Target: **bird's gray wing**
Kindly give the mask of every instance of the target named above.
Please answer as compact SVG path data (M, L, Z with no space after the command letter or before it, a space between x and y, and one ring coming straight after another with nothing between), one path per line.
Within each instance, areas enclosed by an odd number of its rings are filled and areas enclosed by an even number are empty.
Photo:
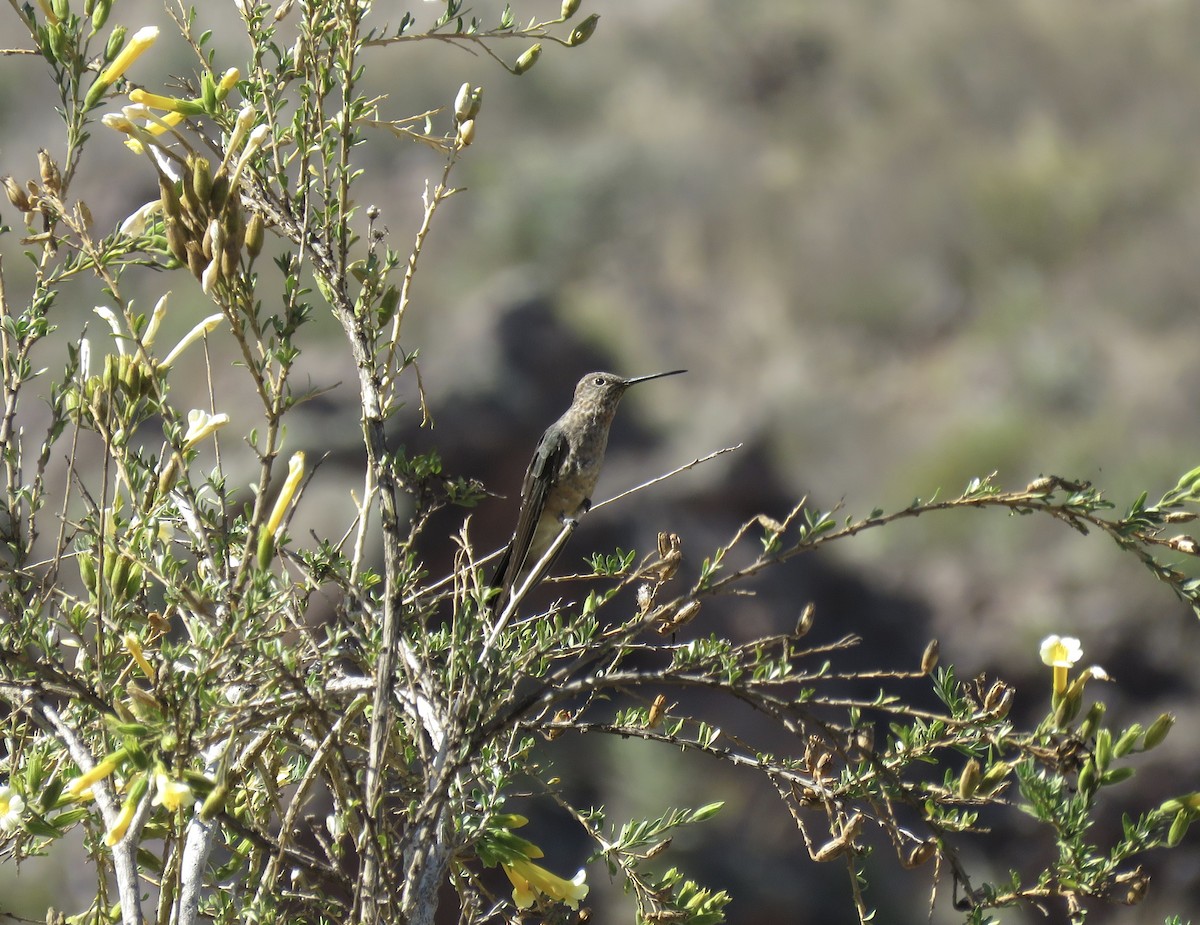
M502 598L506 597L517 577L524 568L538 523L545 508L547 497L568 450L567 439L557 427L552 427L543 434L523 481L520 512L512 540L497 565L492 582L493 587L502 589Z

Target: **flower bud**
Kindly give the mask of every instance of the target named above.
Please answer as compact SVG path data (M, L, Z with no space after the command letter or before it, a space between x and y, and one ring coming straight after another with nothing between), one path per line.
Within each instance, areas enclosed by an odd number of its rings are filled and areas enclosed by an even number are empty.
M1167 839L1167 846L1172 848L1177 846L1181 842L1187 831L1192 819L1192 815L1187 810L1181 810L1176 815L1170 827Z
M1095 792L1097 784L1097 769L1095 761L1089 758L1084 764L1078 775L1077 788L1080 794L1089 797Z
M210 200L211 209L213 214L219 214L227 203L231 188L230 178L224 174L218 174L212 181L212 186Z
M252 214L245 231L245 244L246 252L252 262L261 252L265 239L265 223L261 214L256 212Z
M961 772L958 784L958 796L964 800L971 799L977 790L981 779L981 766L977 759L971 758Z
M96 0L91 12L91 31L93 35L102 29L108 18L111 8L111 0Z
M201 77L201 99L206 111L210 114L216 114L218 105L217 88L215 78L210 70L205 70Z
M815 605L812 601L804 606L793 633L794 638L800 638L807 634L813 626L815 614Z
M1080 739L1085 740L1090 739L1097 731L1106 711L1106 705L1102 702L1098 701L1093 703L1077 731Z
M63 26L59 23L49 23L46 28L46 33L49 57L56 61L62 63L66 55L67 48L66 33Z
M591 37L595 30L600 18L598 14L592 14L580 23L572 32L567 41L567 46L576 47L581 45Z
M1159 745L1167 736L1174 724L1176 719L1172 713L1162 713L1146 732L1143 744L1143 750L1147 751Z
M1117 758L1121 758L1131 752L1136 744L1137 741L1141 736L1144 730L1140 724L1135 723L1125 731L1113 746L1113 757Z
M120 52L124 46L127 34L127 27L123 25L117 25L110 34L106 45L103 57L106 64L110 63Z
M648 712L646 722L646 728L653 729L657 727L661 722L666 712L666 697L662 694L658 694L652 704Z
M455 114L456 120L461 123L472 117L470 110L472 96L470 83L464 82L460 88L455 100Z
M536 63L542 52L542 45L539 43L532 46L520 55L512 68L512 72L517 75L521 75L528 71Z
M473 141L475 133L475 121L472 119L467 119L460 124L457 135L457 143L458 147L463 148L469 146Z
M191 186L196 200L202 205L209 203L213 190L213 181L211 165L207 159L201 156L190 159L191 177Z
M937 665L939 656L939 642L935 639L929 642L923 653L920 666L920 673L923 675L929 675Z
M581 0L563 0L560 12L560 18L564 21L573 17L578 10L581 4Z

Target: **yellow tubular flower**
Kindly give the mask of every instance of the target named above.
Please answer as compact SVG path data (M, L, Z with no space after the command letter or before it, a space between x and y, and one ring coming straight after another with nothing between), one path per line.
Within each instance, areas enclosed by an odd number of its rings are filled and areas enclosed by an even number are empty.
M224 320L224 316L218 313L208 316L191 329L170 352L167 357L158 364L159 369L169 368L183 351L195 341L211 332Z
M123 636L123 644L143 673L153 683L156 679L156 672L151 663L146 659L140 639L135 634L129 633Z
M273 536L278 530L304 475L305 467L305 455L303 451L298 451L290 458L288 475L277 499L274 508L264 529L265 534Z
M69 796L77 797L94 784L110 776L125 760L126 754L124 749L119 749L96 764L92 768L70 782L67 786L65 791Z
M147 791L149 783L145 775L141 775L135 782L125 802L117 819L105 835L105 844L109 847L113 847L124 838L140 803Z
M178 113L184 116L199 116L205 113L204 105L199 101L193 100L186 100L154 94L141 89L134 89L128 96L133 103Z
M538 893L577 909L579 904L588 894L589 888L585 881L585 872L581 869L573 880L566 880L527 860L518 859L513 861L503 863L503 868L513 886L513 898L518 908L523 909L531 907Z
M107 87L124 74L128 67L148 49L157 39L159 32L158 27L148 26L138 30L129 40L125 46L109 66L102 71L96 83L103 87Z

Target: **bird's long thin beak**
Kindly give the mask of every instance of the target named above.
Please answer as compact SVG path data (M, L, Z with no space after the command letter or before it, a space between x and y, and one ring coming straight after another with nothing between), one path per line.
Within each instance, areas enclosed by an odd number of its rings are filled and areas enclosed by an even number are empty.
M625 381L625 386L630 386L634 384L654 379L685 373L688 371L684 369L674 370L675 371L664 372L638 377L627 379Z

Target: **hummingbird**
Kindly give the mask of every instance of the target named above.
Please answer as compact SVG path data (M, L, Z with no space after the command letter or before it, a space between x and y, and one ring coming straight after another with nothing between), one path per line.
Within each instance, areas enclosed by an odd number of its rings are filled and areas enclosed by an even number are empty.
M503 609L511 592L520 586L545 555L565 525L573 523L591 507L591 497L602 467L610 428L621 398L629 387L638 383L686 372L676 370L627 379L609 372L589 372L578 381L570 407L542 435L523 482L519 515L512 539L498 562L491 585L501 590L493 605L497 612ZM552 561L542 564L542 574L549 570Z

